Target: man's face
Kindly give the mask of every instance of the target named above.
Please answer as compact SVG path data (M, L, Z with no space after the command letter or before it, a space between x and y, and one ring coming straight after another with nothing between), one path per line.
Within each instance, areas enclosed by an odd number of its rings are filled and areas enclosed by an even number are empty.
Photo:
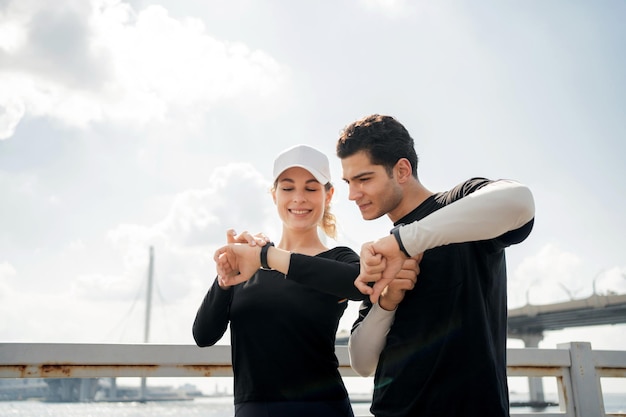
M349 187L349 200L354 201L360 209L363 220L371 220L376 219L392 211L398 206L402 199L402 189L394 178L389 177L388 173L382 165L376 165L371 163L369 155L364 150L341 160L343 171L343 178Z

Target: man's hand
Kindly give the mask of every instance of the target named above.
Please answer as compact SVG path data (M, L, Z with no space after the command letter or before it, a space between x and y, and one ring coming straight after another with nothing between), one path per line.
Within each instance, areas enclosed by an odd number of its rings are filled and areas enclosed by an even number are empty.
M421 259L422 255L421 253L418 257L405 260L401 270L396 276L382 291L379 300L378 299L379 306L385 310L392 311L396 309L398 305L404 298L406 291L413 289L420 271L419 266L419 262Z
M361 269L360 274L355 281L355 286L364 294L369 294L371 303L376 303L382 291L396 276L400 272L407 257L402 253L394 236L390 235L376 241L363 244L361 250ZM374 283L372 287L368 283Z
M251 246L263 246L271 240L263 233L258 233L254 235L247 231L237 234L234 229L228 229L226 235L227 233L227 243L247 243Z

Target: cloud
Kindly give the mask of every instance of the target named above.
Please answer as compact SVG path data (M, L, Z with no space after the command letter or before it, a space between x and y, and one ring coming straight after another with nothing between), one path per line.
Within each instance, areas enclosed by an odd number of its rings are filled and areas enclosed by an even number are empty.
M8 262L2 262L0 265L0 302L4 303L8 299L10 298L11 291L11 287L10 282L17 276L17 272L13 265Z
M537 305L550 304L589 297L595 293L601 295L626 293L626 267L615 266L604 270L594 276L587 275L581 258L553 244L547 244L541 248L539 252L525 258L513 272L509 274L509 307L514 308L529 304Z
M0 140L8 139L13 135L17 126L25 113L25 106L23 102L12 97L4 97L0 96Z
M12 136L18 123L25 117L46 117L75 128L86 128L94 124L107 122L140 127L152 122L167 122L184 113L191 121L222 103L246 97L248 106L260 112L271 112L271 106L261 106L264 98L284 95L289 78L288 71L264 51L251 49L242 43L219 40L209 35L201 21L193 18L175 19L161 6L153 5L136 12L128 3L112 0L94 0L89 3L66 0L61 4L48 5L38 2L27 2L25 6L11 1L4 14L9 21L0 26L0 33L10 34L10 39L0 43L3 53L0 57L3 68L0 72L0 137L5 139Z
M392 18L396 18L404 16L408 14L412 11L413 6L409 4L406 0L362 0L361 2L369 9L377 12L381 12L388 17Z
M252 166L245 163L233 163L216 169L208 180L209 187L202 189L184 191L176 195L166 217L152 226L132 224L120 225L109 233L109 237L115 244L129 247L139 244L145 247L149 243L161 240L179 248L192 248L198 246L216 245L225 241L225 231L230 227L251 229L267 227L272 224L267 221L268 217L275 216L269 193L270 183Z
M602 295L619 294L626 294L626 267L613 267L598 274L594 279L593 284L595 292Z
M513 308L528 304L546 304L570 300L572 298L581 298L584 294L590 295L592 289L591 282L588 278L580 274L581 259L572 253L567 252L552 244L547 244L536 254L525 258L509 277L509 307Z
M271 236L278 236L279 229L277 216L269 193L269 182L250 165L237 163L217 168L209 179L210 186L204 189L188 190L175 195L168 214L161 220L151 225L135 224L121 224L108 233L110 241L122 257L124 266L123 276L127 277L126 282L130 282L133 277L142 277L146 275L148 259L148 247L154 247L158 264L158 274L165 293L173 300L186 295L195 281L204 280L208 271L214 271L212 256L215 249L225 243L225 231L232 227L238 231L249 230L255 232L264 232ZM103 277L97 275L83 278L82 287L94 285L85 292L101 293Z
M65 271L47 276L57 282L54 292L38 292L20 293L11 284L19 275L10 263L0 263L0 299L9 300L2 304L2 313L12 321L21 316L31 317L30 311L37 305L38 314L46 315L38 324L29 318L22 328L7 325L0 328L0 335L5 339L21 339L26 335L32 339L51 341L108 341L120 337L125 340L140 341L137 335L142 334L149 261L149 247L154 249L154 266L153 313L156 318L165 315L155 327L154 340L181 341L190 342L190 327L196 309L214 277L215 267L212 257L214 250L225 242L225 231L232 226L238 230L262 231L278 239L280 230L280 222L269 192L270 182L249 164L235 163L216 168L208 180L209 187L179 192L172 200L169 212L160 220L153 223L120 224L108 233L110 247L98 250L79 239L71 241L66 247L66 254L56 258L68 257L83 266L72 275ZM120 266L101 266L106 256L111 256L109 262ZM90 264L97 265L92 272L86 272ZM100 331L78 329L97 327ZM181 322L188 323L186 327L178 328Z

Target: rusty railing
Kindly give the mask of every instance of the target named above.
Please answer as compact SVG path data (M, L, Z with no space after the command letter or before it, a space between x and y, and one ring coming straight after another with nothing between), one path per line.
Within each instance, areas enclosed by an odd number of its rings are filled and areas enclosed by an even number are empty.
M230 346L215 346L201 349L191 345L122 344L7 343L0 343L0 378L88 378L111 377L225 377L232 376ZM538 349L534 348L508 349L507 376L533 378L554 377L557 381L561 413L539 413L543 417L599 417L625 415L625 414L605 414L600 378L626 378L626 351L608 351L592 350L590 344L585 342L574 342L561 345L556 349ZM358 376L350 367L347 346L337 346L336 351L340 364L340 372L345 377ZM530 417L538 414L513 413L517 417Z

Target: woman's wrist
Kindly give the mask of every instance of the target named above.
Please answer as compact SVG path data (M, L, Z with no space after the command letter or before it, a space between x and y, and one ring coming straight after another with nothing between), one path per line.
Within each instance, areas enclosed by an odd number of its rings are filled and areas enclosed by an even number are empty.
M268 242L263 246L261 247L260 256L260 260L261 268L264 269L272 269L269 264L268 256L268 252L271 247L275 247L273 242Z

